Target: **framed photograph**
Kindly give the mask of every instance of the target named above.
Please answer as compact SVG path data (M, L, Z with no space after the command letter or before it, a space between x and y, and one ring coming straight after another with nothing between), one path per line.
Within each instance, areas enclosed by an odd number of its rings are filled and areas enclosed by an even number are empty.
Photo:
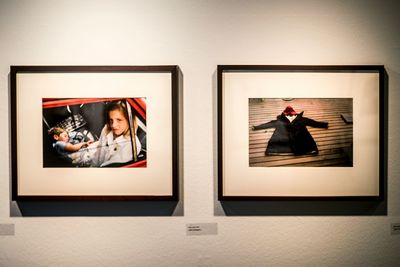
M385 74L383 66L289 66L219 65L218 71L218 200L342 200L382 200L384 175L386 122L385 117Z
M26 200L178 200L179 162L179 115L180 103L179 68L175 66L11 66L11 128L12 160L12 199L17 201Z

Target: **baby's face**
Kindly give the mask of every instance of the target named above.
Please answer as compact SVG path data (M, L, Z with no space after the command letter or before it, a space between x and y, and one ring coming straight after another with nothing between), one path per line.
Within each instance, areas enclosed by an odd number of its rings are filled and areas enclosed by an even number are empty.
M69 138L69 136L67 132L65 131L61 133L58 137L57 141L59 141L68 142Z

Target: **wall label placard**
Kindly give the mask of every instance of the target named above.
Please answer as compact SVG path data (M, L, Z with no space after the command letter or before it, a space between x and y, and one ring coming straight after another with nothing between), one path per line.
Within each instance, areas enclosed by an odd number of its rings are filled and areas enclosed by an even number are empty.
M392 223L391 226L391 234L394 235L400 235L400 223Z
M197 223L193 224L187 224L186 227L186 233L188 236L191 235L217 235L218 233L218 224L216 223Z
M0 236L14 236L15 234L15 225L13 224L0 224Z

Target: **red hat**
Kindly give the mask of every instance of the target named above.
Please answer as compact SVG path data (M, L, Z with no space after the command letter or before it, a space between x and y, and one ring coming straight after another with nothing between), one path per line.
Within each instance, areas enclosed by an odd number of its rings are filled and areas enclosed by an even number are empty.
M289 115L294 116L292 115L297 115L297 113L291 106L287 106L283 112L284 115Z

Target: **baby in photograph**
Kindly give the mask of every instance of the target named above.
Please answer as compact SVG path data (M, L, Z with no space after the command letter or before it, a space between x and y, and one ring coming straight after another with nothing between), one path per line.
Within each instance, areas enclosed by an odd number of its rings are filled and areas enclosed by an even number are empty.
M106 122L97 141L89 137L90 141L85 141L85 137L82 133L73 131L68 133L64 128L58 127L53 127L48 132L53 142L53 149L63 158L72 163L72 165L79 167L114 167L129 162L136 162L142 149L142 146L139 140L136 132L138 127L136 118L133 114L130 118L127 103L123 101L116 101L108 104L106 110Z
M47 132L55 142L53 143L53 147L58 154L63 158L72 160L72 164L78 166L89 166L91 162L91 156L88 149L87 149L89 145L93 143L93 139L85 142L82 133L77 132L73 132L69 133L62 128L58 127L53 127Z

